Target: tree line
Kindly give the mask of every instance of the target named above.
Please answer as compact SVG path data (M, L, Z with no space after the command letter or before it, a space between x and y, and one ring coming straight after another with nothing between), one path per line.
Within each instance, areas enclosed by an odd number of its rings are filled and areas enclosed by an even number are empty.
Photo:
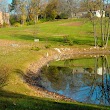
M9 6L9 8L11 15L11 23L13 24L15 22L21 22L19 23L24 24L26 22L30 23L34 22L32 23L37 23L39 19L47 20L62 19L71 18L75 17L76 13L80 10L81 6L80 8L81 1L79 0L12 0L12 2Z

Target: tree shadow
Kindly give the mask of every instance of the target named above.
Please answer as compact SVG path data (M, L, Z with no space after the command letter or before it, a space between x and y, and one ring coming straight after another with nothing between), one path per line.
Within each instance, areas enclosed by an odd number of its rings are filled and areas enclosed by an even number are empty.
M88 40L89 39L85 40L87 39L81 40L83 39L78 40L80 39L71 38L67 38L67 40L65 43L65 37L63 36L58 37L60 36L56 37L58 36L55 37L51 36L36 36L36 37L32 35L12 35L13 40L14 39L18 39L19 41L19 39L23 40L34 41L34 39L39 39L39 41L49 42L62 43L60 44L71 45L69 44L74 45L87 45L94 46L94 40L90 40L92 39Z
M95 109L99 110L104 110L102 106L102 109L99 108L101 107L97 106L87 105L75 103L74 104L72 103L57 102L53 100L40 98L36 97L28 96L24 95L11 92L7 91L2 91L1 89L0 94L0 110L95 110L93 109L97 110ZM109 107L106 107L105 110L109 109Z
M1 66L0 67L0 89L6 85L7 85L8 76L8 72L9 70L7 66L5 65L6 66L3 65Z
M20 40L18 39L23 40L27 40L31 41L34 40L35 37L31 35L26 35L16 34L18 35L14 34L10 36L12 37L12 38L16 40Z
M28 84L36 87L39 87L43 89L45 88L42 86L41 87L40 81L41 79L39 75L38 76L36 72L36 74L33 72L29 70L26 72L26 75L22 70L18 69L15 69L14 73L15 71L23 80L25 82Z

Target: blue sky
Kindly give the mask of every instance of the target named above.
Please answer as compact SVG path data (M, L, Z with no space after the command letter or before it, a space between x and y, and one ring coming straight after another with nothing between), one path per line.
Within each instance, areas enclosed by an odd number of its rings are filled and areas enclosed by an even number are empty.
M12 1L13 0L8 0L8 3L11 3Z

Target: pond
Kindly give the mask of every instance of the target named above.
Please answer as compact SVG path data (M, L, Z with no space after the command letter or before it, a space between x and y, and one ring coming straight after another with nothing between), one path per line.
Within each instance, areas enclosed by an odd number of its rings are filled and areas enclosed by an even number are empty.
M59 61L54 61L47 65L42 68L40 76L42 80L40 82L43 87L49 91L58 93L59 94L60 94L77 101L79 102L104 105L110 106L110 69L109 64L110 56L103 55L103 56L85 57L83 57L71 59Z

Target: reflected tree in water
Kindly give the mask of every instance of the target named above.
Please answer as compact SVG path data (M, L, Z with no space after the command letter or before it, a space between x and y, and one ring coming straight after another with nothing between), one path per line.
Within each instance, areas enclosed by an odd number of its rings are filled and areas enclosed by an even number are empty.
M51 86L56 90L60 90L60 89L64 90L65 89L66 81L65 82L66 78L65 80L65 74L67 75L68 73L69 71L69 73L73 71L72 70L68 68L65 68L53 66L49 66L47 69L46 65L44 68L43 66L42 73L41 75L44 76L45 80L47 77L47 80L51 82ZM64 70L66 73L64 74Z
M107 56L102 56L100 57L96 57L94 75L93 83L91 83L91 88L89 94L90 94L88 98L89 99L91 99L91 97L95 97L95 102L96 100L99 104L110 105L110 72L108 60L107 61Z
M64 66L60 67L55 66L43 67L41 76L43 79L42 83L46 81L50 83L47 83L42 86L46 86L47 85L51 87L48 90L59 93L78 101L88 103L99 104L110 105L110 70L108 61L107 56L99 56L101 57L87 58L88 60L91 64L88 65L88 62L84 59L86 58L80 60L79 58L77 62L77 59L73 60L75 59L66 60L64 63ZM82 63L82 61L86 61ZM78 63L79 61L79 65L78 67ZM84 64L85 62L85 66ZM46 79L48 80L45 80Z

